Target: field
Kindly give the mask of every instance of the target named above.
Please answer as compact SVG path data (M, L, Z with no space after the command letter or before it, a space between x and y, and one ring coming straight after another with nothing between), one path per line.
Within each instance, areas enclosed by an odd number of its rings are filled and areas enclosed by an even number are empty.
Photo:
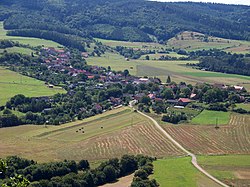
M4 157L8 155L18 155L27 158L34 159L41 162L69 159L77 160L86 159L93 161L104 160L109 158L118 157L124 154L142 154L159 157L184 155L181 151L177 148L157 130L153 124L146 118L139 114L134 112L130 109L126 108L120 108L115 110L109 111L103 114L86 119L82 121L78 121L58 126L47 126L47 128L40 126L28 125L4 129L0 129L0 157Z
M27 44L35 47L36 46L54 47L56 48L61 47L61 45L55 42L48 40L41 39L28 37L24 37L8 36L6 35L7 31L3 28L3 22L0 22L0 40L4 40L3 39L15 41L20 43L23 44L27 45Z
M154 162L154 174L149 177L152 178L156 179L160 186L169 187L179 187L186 186L190 187L203 186L217 187L220 185L218 185L209 179L202 175L199 171L194 168L190 161L190 157L185 157L181 158L174 158L160 159Z
M250 104L248 103L244 104L246 103L241 103L236 105L237 107L235 108L240 108L244 109L248 111L250 111Z
M182 145L187 149L191 151L196 154L212 154L216 155L223 154L250 154L250 116L248 115L231 114L230 120L228 125L219 126L220 128L216 130L215 126L205 125L199 125L183 124L175 126L166 124L161 124L164 129L175 139Z
M13 52L20 53L24 54L29 55L33 52L34 52L34 51L28 48L18 47L10 47L12 48L0 49L0 53L4 52L5 50L10 53L15 53Z
M112 47L121 46L127 47L135 49L146 50L157 50L163 48L167 47L166 46L158 43L140 42L132 42L122 41L112 40L108 40L97 38L94 39L100 42L102 42L102 44Z
M184 49L188 51L201 50L206 49L204 50L215 48L224 50L228 52L237 53L249 53L250 51L250 42L248 41L233 40L214 37L209 36L208 38L208 42L204 42L204 37L205 35L200 33L187 31L182 33L181 33L167 42L167 46L172 48L173 47L177 49L182 48L180 49ZM192 35L191 33L193 33L193 37Z
M23 94L26 96L32 97L39 96L48 96L53 95L57 93L64 93L65 91L61 88L56 88L58 87L53 88L49 88L41 81L25 76L19 74L15 72L0 67L0 91L1 89L0 96L0 106L5 104L10 98L18 94Z
M203 125L215 125L217 120L218 124L223 125L228 124L230 118L230 114L229 112L213 111L207 110L203 110L199 115L194 118L193 118L191 122L194 124Z
M217 178L223 181L229 185L232 186L248 186L250 183L250 155L225 155L221 156L200 156L198 157L198 161L206 170Z
M188 83L195 84L198 82L217 83L222 83L232 85L232 84L239 85L244 85L245 89L250 89L250 76L244 76L238 75L213 72L203 71L192 68L185 65L188 63L197 63L197 61L170 61L144 60L138 59L140 60L134 60L126 61L125 58L115 53L107 53L101 57L91 57L87 59L88 65L96 65L106 67L110 66L114 70L118 70L122 71L128 69L132 75L141 76L149 76L154 77L154 76L158 77L165 82L168 75L170 75L173 81L179 82L184 81Z
M149 54L148 55L151 60L156 60L160 58L161 56L165 56L174 57L178 59L179 58L183 57L187 57L186 55L182 55L178 54L175 52L172 52L168 53L163 53ZM142 55L140 59L145 60L145 59L147 55Z

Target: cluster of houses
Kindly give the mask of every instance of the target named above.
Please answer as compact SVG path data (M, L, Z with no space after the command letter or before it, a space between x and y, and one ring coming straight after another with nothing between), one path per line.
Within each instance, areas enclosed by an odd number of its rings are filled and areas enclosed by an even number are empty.
M124 94L123 97L127 97L132 100L139 101L142 97L147 96L153 101L160 101L164 100L161 98L159 93L165 88L175 89L177 86L179 90L187 87L187 84L172 85L166 84L162 84L158 78L142 78L134 76L126 76L122 73L115 73L111 71L105 71L105 69L101 67L96 66L92 66L91 69L85 70L84 69L80 70L72 67L70 63L71 56L70 52L63 49L47 48L43 48L40 53L42 59L49 69L66 73L73 77L83 73L89 79L93 79L97 80L96 85L86 86L86 89L95 89L104 90L110 86L111 84L120 83L121 85L125 85L130 83L134 85L139 85L143 83L145 84L152 83L157 83L159 86L159 91L149 92L148 94L136 92L135 94ZM166 102L172 104L177 108L183 108L194 100L196 99L196 94L192 93L189 98L170 99ZM80 81L77 83L70 83L68 86L70 90L69 93L73 93L74 88L80 85L84 85L85 83L84 81ZM118 106L124 103L120 98L110 98L109 100L114 106ZM228 89L229 86L222 84L214 84L213 86L217 88L224 89ZM243 91L246 89L241 86L235 85L233 87L235 91ZM84 52L86 53L82 53L82 58L88 58L88 53ZM101 108L97 104L96 108Z

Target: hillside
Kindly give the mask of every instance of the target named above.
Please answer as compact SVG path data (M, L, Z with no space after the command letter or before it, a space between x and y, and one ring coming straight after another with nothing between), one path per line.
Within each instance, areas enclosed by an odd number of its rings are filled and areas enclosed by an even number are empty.
M190 30L206 34L225 38L250 40L249 32L250 28L249 7L247 6L224 5L220 4L190 3L163 3L140 0L121 0L117 1L97 0L93 1L87 0L74 0L52 1L46 0L40 1L36 0L31 3L26 0L12 0L10 1L4 0L0 2L1 8L0 20L4 20L4 25L6 29L19 30L14 32L10 32L11 35L34 36L34 32L39 38L49 34L45 31L53 31L53 35L59 38L67 36L66 40L81 36L85 38L97 37L105 39L109 39L129 41L140 41L149 42L155 40L163 42L173 37L180 32Z

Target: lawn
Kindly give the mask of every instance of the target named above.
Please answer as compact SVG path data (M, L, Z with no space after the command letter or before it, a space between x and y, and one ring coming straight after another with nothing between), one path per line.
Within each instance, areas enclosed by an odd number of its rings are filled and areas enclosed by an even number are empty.
M193 166L191 163L191 158L187 157L182 157L184 158L174 158L160 159L156 161L153 163L154 167L154 174L150 176L150 178L154 178L160 185L160 186L169 187L181 187L186 186L190 187L203 186L219 186L204 176L195 168Z
M25 37L9 36L6 35L7 32L8 31L3 28L3 22L0 22L0 40L3 39L15 41L19 42L19 43L27 45L27 44L35 47L36 46L54 47L56 48L61 47L62 47L61 45L55 42L48 40L41 39L37 38Z
M45 85L43 81L37 80L36 79L21 75L15 72L6 69L2 67L0 67L0 91L1 89L0 96L0 105L4 105L10 98L18 94L22 94L26 96L32 97L39 96L48 96L53 95L57 93L65 93L65 91L61 88L57 87L53 88L49 88Z
M200 114L191 120L191 121L193 124L206 125L214 125L216 124L216 120L218 120L218 124L219 124L223 125L228 124L230 117L230 112L214 111L207 110L203 110Z
M127 107L123 107L114 110L108 111L102 114L85 119L58 126L47 126L25 125L16 127L0 129L0 157L5 157L9 155L18 155L25 158L34 159L40 162L44 162L62 160L66 159L71 160L77 160L86 159L96 163L101 160L105 160L110 158L119 157L125 154L142 154L156 157L175 156L180 156L185 154L182 151L175 147L175 145L167 139L161 133L152 123L149 119L135 112L131 109Z
M230 185L235 186L247 186L250 182L250 155L225 155L221 156L199 156L198 158L198 162L210 173L219 179L225 182Z

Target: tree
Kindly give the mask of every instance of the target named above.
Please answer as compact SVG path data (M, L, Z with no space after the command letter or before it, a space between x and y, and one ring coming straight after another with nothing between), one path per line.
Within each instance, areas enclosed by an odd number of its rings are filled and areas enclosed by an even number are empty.
M116 171L114 167L110 165L107 165L103 170L103 171L106 176L106 180L107 182L111 182L115 180L117 178Z
M166 82L169 83L171 83L171 79L170 75L168 75L167 80Z
M140 99L140 103L142 103L146 105L150 105L151 101L149 97L148 96L144 96Z
M90 168L88 160L81 160L78 164L78 169L85 170L85 169L89 169Z
M137 170L139 171L136 171L134 176L137 177L139 177L144 180L147 179L148 175L148 174L145 170L141 169Z
M125 69L123 73L126 78L129 74L129 70Z
M149 55L146 55L145 59L147 60L151 60L150 59Z

